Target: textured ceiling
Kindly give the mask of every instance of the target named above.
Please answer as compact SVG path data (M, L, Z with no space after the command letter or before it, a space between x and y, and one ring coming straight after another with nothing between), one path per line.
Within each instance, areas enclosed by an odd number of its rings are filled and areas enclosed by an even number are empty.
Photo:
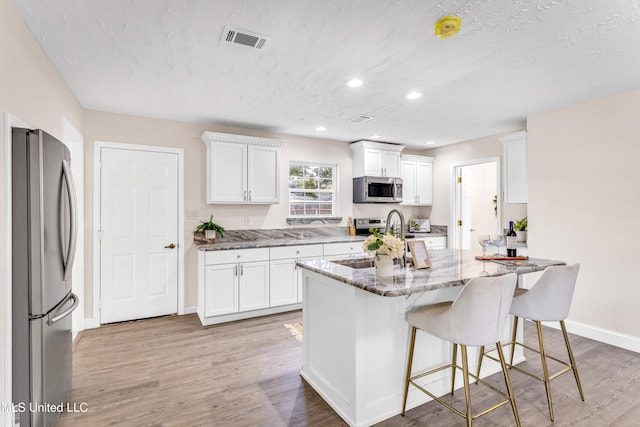
M436 1L414 0L64 0L13 0L17 10L84 108L158 118L263 129L276 132L352 141L378 134L381 140L419 147L429 140L441 145L524 128L526 115L618 92L640 88L640 2L635 0L466 0ZM225 25L265 35L271 40L262 51L220 42ZM436 19L452 13L462 17L461 31L450 39L438 39L432 34ZM361 88L346 88L344 81L357 76L365 82ZM359 125L347 120L361 113L375 118ZM424 93L424 98L410 101L403 96L414 89ZM324 133L314 130L319 124L328 128Z

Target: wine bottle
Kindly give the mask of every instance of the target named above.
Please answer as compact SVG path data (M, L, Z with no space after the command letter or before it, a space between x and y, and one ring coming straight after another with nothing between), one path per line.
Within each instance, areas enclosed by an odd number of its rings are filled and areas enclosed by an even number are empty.
M517 253L517 237L516 233L513 228L513 221L510 221L509 226L509 230L506 235L507 257L515 257Z

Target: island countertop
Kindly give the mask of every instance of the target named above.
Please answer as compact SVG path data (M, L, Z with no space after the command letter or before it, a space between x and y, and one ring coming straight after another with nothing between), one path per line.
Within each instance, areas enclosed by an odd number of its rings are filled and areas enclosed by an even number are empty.
M410 267L394 266L394 276L386 277L376 276L374 268L352 268L345 264L339 264L354 260L314 260L298 261L298 266L341 282L384 297L395 297L444 288L462 286L472 278L483 276L497 276L511 273L515 273L519 275L543 270L547 267L553 265L566 265L566 262L536 258L531 258L517 266L505 265L490 261L479 261L475 259L475 254L469 250L447 249L429 251L432 267L427 269L417 269Z

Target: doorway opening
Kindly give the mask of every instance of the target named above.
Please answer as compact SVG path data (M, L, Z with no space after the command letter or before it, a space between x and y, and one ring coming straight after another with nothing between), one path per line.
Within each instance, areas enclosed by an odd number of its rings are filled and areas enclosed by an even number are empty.
M452 164L451 173L452 188L451 225L451 236L450 243L452 248L472 250L480 254L481 248L477 241L477 234L501 234L501 207L499 202L501 193L500 180L500 157L479 159L460 163Z

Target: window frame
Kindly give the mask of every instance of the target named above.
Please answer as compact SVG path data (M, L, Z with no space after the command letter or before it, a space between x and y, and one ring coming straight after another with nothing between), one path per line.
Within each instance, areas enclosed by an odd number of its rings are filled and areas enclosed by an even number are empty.
M337 195L338 191L338 165L334 163L324 163L316 162L296 161L290 160L288 167L288 218L293 219L311 219L334 218L338 218L338 199ZM289 183L292 177L291 170L293 166L324 168L331 168L332 190L291 188ZM330 194L332 196L330 201L332 213L330 214L308 215L309 214L296 215L292 214L292 193L301 193Z

